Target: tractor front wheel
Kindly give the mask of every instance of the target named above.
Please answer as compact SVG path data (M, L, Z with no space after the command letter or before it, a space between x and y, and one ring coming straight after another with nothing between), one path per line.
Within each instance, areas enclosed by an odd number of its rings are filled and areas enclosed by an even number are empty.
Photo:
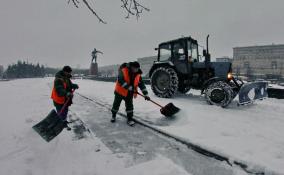
M214 82L208 86L205 90L205 95L206 101L210 104L212 104L223 107L227 107L231 102L233 99L234 94L232 89L230 85L225 82L221 81L216 81L218 82Z
M172 97L176 92L177 91L179 82L177 74L173 68L167 67L160 67L156 69L155 69L151 77L151 87L155 95L160 96L158 97L168 98Z

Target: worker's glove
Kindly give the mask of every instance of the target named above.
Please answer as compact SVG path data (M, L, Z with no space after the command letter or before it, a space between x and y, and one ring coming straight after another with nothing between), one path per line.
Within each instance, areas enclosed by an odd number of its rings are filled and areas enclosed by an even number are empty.
M73 93L69 92L68 91L66 95L68 98L72 98L73 97Z
M129 86L128 89L129 91L133 91L133 86Z
M73 84L73 88L75 89L79 89L79 86L77 84Z
M152 99L147 95L144 96L145 100L150 101Z

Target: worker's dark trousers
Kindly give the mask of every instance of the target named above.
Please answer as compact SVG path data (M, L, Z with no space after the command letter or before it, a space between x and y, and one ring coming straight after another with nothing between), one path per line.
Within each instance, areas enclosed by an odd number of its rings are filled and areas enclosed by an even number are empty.
M113 117L116 117L116 114L119 110L120 105L123 99L125 102L125 104L127 116L128 120L132 120L133 116L133 95L131 95L131 94L126 97L124 97L116 93L115 92L115 96L113 104L112 111L111 109Z
M68 109L68 105L62 112L60 116L63 121L65 121L67 119ZM56 107L57 114L58 113L59 113L64 105L58 104L55 102L53 102L55 107Z

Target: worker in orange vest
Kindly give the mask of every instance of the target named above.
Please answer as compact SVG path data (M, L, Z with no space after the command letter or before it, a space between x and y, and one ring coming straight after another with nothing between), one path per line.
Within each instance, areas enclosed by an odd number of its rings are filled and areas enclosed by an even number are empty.
M63 111L60 116L61 118L65 123L65 125L68 130L70 129L67 125L68 122L67 121L68 108L72 103L73 93L71 92L75 89L77 89L80 87L76 84L73 84L71 80L72 74L72 68L69 66L64 66L62 70L56 73L53 87L51 97L52 99L57 112L58 113L59 113L64 105L67 101L68 98L70 98L69 103L68 103L66 108Z
M115 96L112 109L112 117L111 121L113 124L116 120L116 115L123 99L125 102L127 117L127 124L131 126L132 126L136 123L133 120L133 97L136 98L137 96L136 92L138 91L138 86L142 92L145 96L145 100L150 100L150 97L148 96L148 92L144 83L141 76L142 72L140 68L140 64L136 61L134 62L125 63L120 66L118 75L115 87L115 93L114 91Z

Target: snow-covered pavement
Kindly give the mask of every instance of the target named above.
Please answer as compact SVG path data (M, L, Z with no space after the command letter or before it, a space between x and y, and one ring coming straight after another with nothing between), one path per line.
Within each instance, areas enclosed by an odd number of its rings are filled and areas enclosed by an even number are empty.
M107 108L97 106L88 102L79 96L75 95L74 103L71 109L72 115L81 117L96 136L78 140L73 132L63 131L59 136L48 144L34 132L31 127L47 115L53 107L50 98L50 86L53 79L26 79L5 82L0 82L0 109L1 113L0 134L1 147L0 154L0 174L9 174L13 175L22 174L74 174L79 175L84 174L125 174L152 174L156 175L177 174L243 174L239 167L230 167L224 162L220 162L201 155L187 148L183 145L175 142L139 125L133 128L128 127L125 123L125 119L119 118L118 123L112 125L109 120L111 114ZM284 121L283 116L284 108L284 100L268 99L252 105L237 107L235 102L227 109L207 105L205 101L194 91L186 95L181 95L173 99L163 99L155 97L149 88L150 96L164 105L171 101L183 110L173 118L166 118L160 114L158 108L140 98L135 100L135 112L136 118L164 131L214 152L227 156L232 160L237 160L248 164L250 170L258 170L263 171L267 174L284 174ZM113 96L114 83L99 82L90 80L73 80L81 86L78 92L111 107ZM123 105L120 112L124 112Z
M95 103L90 103L90 101L76 95L76 102L72 107L72 115L80 114L85 122L101 141L114 153L119 157L129 157L126 166L132 166L140 164L149 164L149 166L154 158L162 156L166 157L180 166L192 174L197 175L216 174L220 175L241 174L246 174L238 167L231 167L226 162L222 162L202 155L173 140L156 133L149 129L139 125L130 128L126 123L126 119L122 117L118 116L116 124L110 123L110 111L106 108ZM163 162L160 162L158 167L166 168ZM150 172L151 175L156 173Z
M192 91L188 94L178 96L173 99L166 99L156 98L148 86L151 98L165 104L172 102L183 110L173 118L166 118L161 115L158 108L150 103L145 102L142 98L135 99L135 115L140 119L147 122L164 131L195 144L212 151L228 157L233 161L239 161L249 165L249 169L262 171L271 174L275 173L284 174L284 120L283 116L284 110L284 100L272 99L267 99L263 101L258 101L254 104L246 106L237 106L236 102L232 103L226 110L220 107L207 105L203 98L199 95L197 91ZM102 82L87 80L75 80L80 86L79 93L91 97L111 106L113 99L113 95L114 83ZM124 109L122 105L121 112Z
M147 161L131 165L127 163L130 159L127 155L121 156L115 154L97 137L89 137L77 140L73 132L63 131L59 136L49 143L47 143L33 131L31 127L36 123L45 117L52 108L52 104L50 100L50 89L46 84L53 81L50 79L25 79L6 82L0 82L0 109L1 113L0 134L0 174L19 175L51 175L49 174L58 175L66 174L81 175L110 175L114 174L133 175L156 174L154 175L190 174L171 160L162 155L158 155Z

